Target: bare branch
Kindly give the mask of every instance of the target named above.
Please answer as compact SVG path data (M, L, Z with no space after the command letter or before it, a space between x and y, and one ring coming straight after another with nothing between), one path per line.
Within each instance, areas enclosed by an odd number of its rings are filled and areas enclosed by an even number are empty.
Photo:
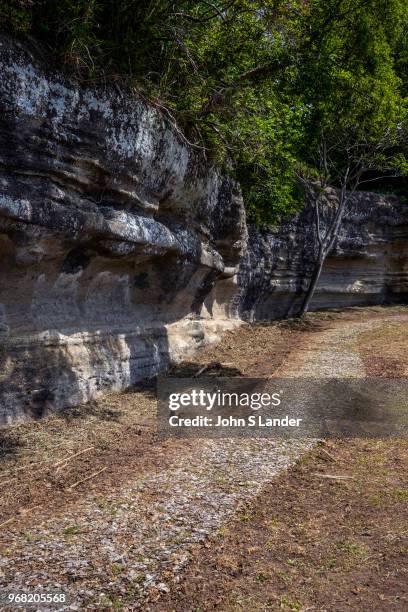
M365 183L369 183L380 180L391 178L400 178L401 176L401 174L395 174L393 175L386 175L375 177L370 179L366 179L359 182L359 185L361 185Z

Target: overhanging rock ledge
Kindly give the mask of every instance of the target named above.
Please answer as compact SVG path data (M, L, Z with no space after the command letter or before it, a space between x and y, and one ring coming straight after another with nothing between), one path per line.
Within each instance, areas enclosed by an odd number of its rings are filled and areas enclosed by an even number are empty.
M122 389L152 374L204 343L217 339L222 331L249 319L274 318L296 308L311 269L313 250L310 213L308 209L275 231L263 231L247 226L239 185L206 163L199 152L190 148L159 112L142 101L119 93L114 87L81 87L61 74L48 70L39 54L3 35L0 43L0 424L41 415L52 409L78 404L110 389ZM327 266L314 307L402 300L407 292L407 209L396 199L361 193L348 210L344 232Z

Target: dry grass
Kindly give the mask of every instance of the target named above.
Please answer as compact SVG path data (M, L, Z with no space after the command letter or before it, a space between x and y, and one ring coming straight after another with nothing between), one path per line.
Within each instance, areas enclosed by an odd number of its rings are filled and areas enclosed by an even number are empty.
M123 477L127 474L126 463L129 459L130 464L146 445L152 442L152 431L156 407L154 397L146 393L110 394L97 402L51 415L40 421L27 422L0 431L0 497L1 523L13 517L17 519L44 505L49 511L52 505L62 505L65 496L71 497L71 488L94 473L109 467L111 478L117 469L123 470ZM142 432L150 432L147 436L141 436Z
M199 548L180 591L174 591L151 609L161 610L286 610L362 610L407 609L407 480L408 446L404 441L348 441L326 446L303 458L293 470L270 486L233 521L221 528L209 547ZM1 536L9 525L30 537L30 524L52 516L65 516L75 508L80 497L97 496L102 506L109 492L118 491L137 475L162 467L191 443L181 440L160 440L155 432L155 396L147 390L118 394L111 394L99 401L47 417L42 421L21 424L0 432L0 486ZM362 357L368 374L374 377L386 372L406 375L408 363L404 340L408 325L397 318L406 308L377 308L310 314L305 322L286 321L242 327L225 335L221 343L198 352L186 366L194 372L216 360L227 373L233 370L246 376L267 377L287 359L300 342L313 343L313 333L340 323L386 316L386 322L380 327L360 335L354 348ZM63 533L67 540L82 537L75 520ZM348 475L348 480L330 480L318 477L315 473Z
M184 577L181 586L157 605L156 611L219 610L231 612L247 610L348 610L406 610L408 603L408 531L407 494L408 442L399 440L387 441L349 440L330 443L329 452L335 459L335 472L352 477L344 480L329 480L318 478L316 474L333 473L333 462L318 448L307 455L292 469L268 487L226 527L214 537L211 546L197 552Z
M375 335L371 332L364 332L359 335L356 341L357 348L363 360L368 376L377 376L391 378L408 376L408 355L406 339L408 334L408 325L407 321L391 320L384 323Z

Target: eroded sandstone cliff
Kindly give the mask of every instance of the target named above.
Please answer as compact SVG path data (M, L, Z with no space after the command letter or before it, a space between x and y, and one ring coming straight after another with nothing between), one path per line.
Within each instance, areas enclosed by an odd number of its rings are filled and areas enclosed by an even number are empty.
M273 318L295 310L312 265L314 244L312 216L308 209L273 232L248 228L239 187L204 161L157 110L109 86L83 88L60 74L49 71L37 54L3 36L0 43L0 423L4 423L88 400L107 389L121 389L166 367L166 363L219 336L221 331L246 319ZM402 298L407 294L408 215L401 201L360 193L348 212L341 239L327 265L313 307L369 303Z

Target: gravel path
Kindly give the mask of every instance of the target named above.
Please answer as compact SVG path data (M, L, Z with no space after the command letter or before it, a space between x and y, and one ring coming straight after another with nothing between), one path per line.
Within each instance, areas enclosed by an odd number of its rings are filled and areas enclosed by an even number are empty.
M385 319L371 319L366 321L358 321L341 325L312 335L312 342L305 339L291 356L290 360L278 368L273 376L290 377L309 377L332 378L340 377L347 378L363 378L365 374L362 358L353 350L353 341L359 333L373 329L382 325Z
M177 581L193 546L206 540L207 536L222 526L240 505L256 495L262 487L293 462L312 445L312 441L252 439L199 440L184 451L163 469L135 475L134 480L104 498L103 503L95 497L82 497L59 516L53 516L41 523L31 525L29 534L15 529L10 547L0 558L1 586L14 590L43 587L46 591L62 589L71 596L71 610L96 610L117 608L123 610L154 609L154 600L163 592L167 592L171 583ZM364 376L364 368L353 348L353 338L360 332L381 324L381 319L337 324L330 329L312 333L312 345L307 339L273 375L278 377L323 376Z
M255 495L261 486L290 464L309 444L292 441L284 443L267 440L235 440L197 440L197 451L192 455L182 456L167 469L155 474L145 475L123 490L108 497L101 506L91 499L78 502L62 519L52 519L30 530L29 542L23 535L14 539L13 551L0 561L9 588L17 589L41 584L48 589L57 589L61 586L70 593L73 604L70 609L99 609L110 606L118 600L132 602L135 607L141 607L146 597L153 598L157 592L168 590L167 582L175 579L188 559L188 552L192 545L202 541L222 524L240 503Z

